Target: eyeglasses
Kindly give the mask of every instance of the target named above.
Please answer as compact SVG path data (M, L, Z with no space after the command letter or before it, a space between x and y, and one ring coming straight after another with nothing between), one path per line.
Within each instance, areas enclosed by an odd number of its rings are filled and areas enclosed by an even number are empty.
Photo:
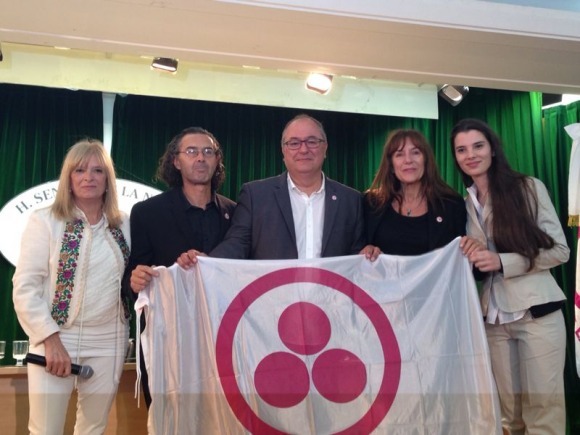
M315 149L319 147L321 143L325 142L325 140L313 137L309 137L309 138L302 140L294 138L287 141L283 143L288 149L293 150L297 150L301 147L304 142L308 149Z
M194 158L198 156L200 152L198 148L191 147L189 148L188 148L184 151L179 151L176 153L182 153L189 157ZM205 147L201 149L201 152L205 157L211 157L215 156L217 151L214 148L210 147Z

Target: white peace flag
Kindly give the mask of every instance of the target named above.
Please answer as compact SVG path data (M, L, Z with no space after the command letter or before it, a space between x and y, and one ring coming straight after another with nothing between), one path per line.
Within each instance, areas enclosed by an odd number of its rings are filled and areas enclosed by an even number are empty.
M145 312L147 325L141 337L153 401L149 411L148 432L155 434L329 434L333 433L446 434L501 434L498 401L492 374L480 307L469 265L458 248L458 239L441 249L419 257L382 256L373 264L360 255L312 260L248 261L200 258L198 266L187 271L176 266L158 269L161 276L153 280L148 290L141 293L136 308Z

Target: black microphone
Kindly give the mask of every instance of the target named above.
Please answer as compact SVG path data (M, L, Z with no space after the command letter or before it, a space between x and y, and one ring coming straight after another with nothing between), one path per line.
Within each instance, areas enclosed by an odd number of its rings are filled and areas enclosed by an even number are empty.
M72 363L71 364L71 373L80 377L86 379L90 378L94 373L93 369L89 366L84 366ZM45 357L40 355L29 353L25 356L25 362L34 364L46 367L46 361Z

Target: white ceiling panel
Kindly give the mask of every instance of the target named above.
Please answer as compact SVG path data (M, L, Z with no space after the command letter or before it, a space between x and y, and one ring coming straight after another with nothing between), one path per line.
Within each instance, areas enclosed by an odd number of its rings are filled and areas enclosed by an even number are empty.
M278 0L246 1L224 0L95 0L88 2L69 0L48 3L43 0L0 0L0 41L4 42L4 62L0 62L0 82L16 82L22 70L13 62L30 51L25 46L40 47L43 59L54 46L71 48L66 57L93 63L96 56L119 63L118 81L131 82L130 77L123 77L122 63L146 67L152 56L179 58L181 71L173 77L149 76L135 93L150 93L152 88L162 94L164 85L174 90L198 69L239 69L238 75L252 75L243 66L259 68L260 74L276 80L276 75L301 79L308 71L318 71L359 81L362 88L401 82L404 88L434 89L439 85L448 83L488 88L580 94L580 13L564 5L580 2L527 2L523 5L504 2L472 0ZM261 80L239 82L240 94L252 95ZM87 77L85 86L115 88L110 80L105 84ZM346 101L334 101L333 105L347 107ZM280 92L280 99L288 99L287 93ZM366 107L381 104L381 98ZM547 3L553 3L555 8L545 8Z

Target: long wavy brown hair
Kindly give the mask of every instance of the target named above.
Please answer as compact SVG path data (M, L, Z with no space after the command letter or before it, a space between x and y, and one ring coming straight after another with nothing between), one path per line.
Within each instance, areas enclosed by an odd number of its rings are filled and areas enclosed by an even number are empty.
M395 200L402 204L402 193L400 180L396 177L392 161L393 155L404 146L407 139L414 144L424 157L424 172L420 181L421 185L421 192L426 198L430 209L436 211L442 211L444 199L450 197L459 197L459 194L446 184L439 174L432 149L423 135L419 131L412 129L396 129L389 134L385 143L379 167L373 181L366 193L370 203L376 211L381 210L388 204Z

